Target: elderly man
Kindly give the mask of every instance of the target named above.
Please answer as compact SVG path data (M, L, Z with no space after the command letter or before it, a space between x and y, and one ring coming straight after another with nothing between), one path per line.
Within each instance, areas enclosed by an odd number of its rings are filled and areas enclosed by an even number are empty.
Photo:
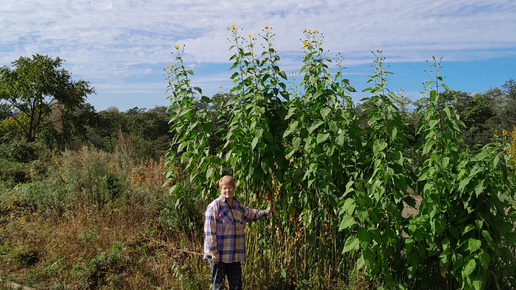
M245 223L254 222L267 217L274 211L274 206L272 202L266 210L251 209L244 207L240 201L234 197L235 187L235 180L230 176L224 176L219 181L219 188L221 195L208 205L205 216L205 221L204 230L205 234L204 249L204 259L208 260L210 267L212 278L212 286L213 290L220 289L224 283L224 280L227 275L230 289L242 289L241 270L241 264L245 259L245 246L244 229Z

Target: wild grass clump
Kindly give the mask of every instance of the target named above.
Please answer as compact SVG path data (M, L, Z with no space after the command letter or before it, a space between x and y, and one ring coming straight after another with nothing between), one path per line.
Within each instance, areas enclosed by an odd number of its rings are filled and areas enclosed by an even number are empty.
M0 275L21 284L38 288L53 288L57 289L78 288L106 289L117 288L137 289L159 287L176 289L189 285L190 289L203 289L209 286L209 276L201 255L202 215L198 210L203 205L196 205L184 213L175 211L176 202L168 193L169 186L165 186L164 160L144 160L132 154L131 146L124 143L113 152L109 153L86 146L74 151L56 152L37 165L45 170L28 166L31 177L29 181L22 183L0 183L2 194L0 200ZM199 220L188 228L192 216Z

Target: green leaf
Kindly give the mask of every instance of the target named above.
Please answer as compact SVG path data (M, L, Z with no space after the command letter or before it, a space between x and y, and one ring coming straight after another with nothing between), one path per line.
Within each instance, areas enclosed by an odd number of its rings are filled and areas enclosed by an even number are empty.
M308 131L311 134L320 126L324 123L322 120L317 120L313 122Z
M486 280L484 277L480 276L477 276L473 278L471 282L472 282L473 288L476 290L481 290L485 288Z
M399 151L393 151L390 155L390 157L393 161L402 166L403 166L403 154Z
M508 242L514 245L516 245L516 232L506 232L505 235L506 237Z
M299 137L295 137L292 142L292 144L295 151L296 149L296 152L299 148L301 144L301 138Z
M430 120L429 124L429 128L427 129L431 130L439 124L439 119L433 119L435 120Z
M464 192L465 187L469 184L470 180L470 178L468 177L464 178L459 184L458 191L460 192Z
M481 251L477 256L479 262L481 266L484 270L488 270L489 269L490 259L490 255L487 253L483 251Z
M346 213L351 216L354 212L356 205L355 201L353 198L349 198L345 200L341 208L340 207L341 213Z
M405 241L405 248L406 254L409 254L412 250L415 244L415 240L411 238L407 238Z
M330 136L330 134L328 133L319 133L317 137L317 143L320 144L326 141Z
M356 222L353 216L349 215L345 215L342 219L339 226L339 231L341 231L353 226L354 224L355 226Z
M285 131L283 135L283 138L286 138L288 136L297 129L299 122L296 120L289 124L289 127Z
M374 154L377 155L387 147L388 145L387 143L381 140L376 140L378 141L374 142L373 149Z
M291 117L296 114L297 110L297 107L293 106L291 107L290 107L287 115L285 116L285 120L287 120ZM297 120L296 120L293 122L297 122ZM292 124L291 122L290 126ZM296 126L297 128L297 125Z
M463 236L470 231L476 228L475 227L475 226L471 224L469 224L465 226L462 234Z
M350 251L354 251L358 249L359 245L359 241L357 237L353 236L348 236L348 237L345 242L342 253L346 253Z
M495 170L496 170L499 162L499 156L498 154L494 157L492 169Z
M253 151L258 143L259 139L257 136L256 136L255 136L252 141L251 146L251 147Z
M210 103L211 101L211 99L210 98L206 96L202 96L201 98L201 102L204 103ZM199 93L201 93L200 88L197 89L199 89ZM197 88L196 86L195 88Z
M480 240L472 238L471 238L469 239L468 240L467 249L471 254L477 251L481 247L482 243Z
M397 127L393 126L388 126L389 134L390 138L392 138L392 140L395 140L397 135L398 130Z
M286 269L282 268L281 271L281 275L283 278L287 278L285 277L287 276Z
M371 236L367 231L362 228L359 228L358 231L358 238L360 243L360 247L363 249L368 247L371 241Z
M363 255L359 255L361 256L357 259L357 268L360 269L364 269L366 267L366 263L364 258Z
M327 119L326 118L329 114L331 111L331 109L329 108L322 108L320 111L320 113L323 119Z
M484 193L485 188L484 184L484 180L481 180L480 183L478 183L475 187L475 194L478 198L479 196L483 191Z
M471 274L472 274L476 267L476 263L475 259L471 258L469 258L469 259L465 264L462 269L461 274L463 278L464 279L469 278Z
M344 136L342 135L338 135L335 140L335 143L340 146L344 146L345 140Z

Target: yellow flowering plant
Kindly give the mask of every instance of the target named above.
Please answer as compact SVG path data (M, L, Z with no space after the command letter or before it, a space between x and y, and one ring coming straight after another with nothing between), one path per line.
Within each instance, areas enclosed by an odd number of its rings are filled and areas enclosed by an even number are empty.
M397 96L388 89L388 70L381 50L375 50L373 68L361 107L367 114L359 116L351 98L354 89L343 75L341 57L336 61L337 71L330 67L334 59L327 56L323 47L324 35L315 29L304 30L302 40L303 63L300 70L301 80L295 90L286 88L287 75L279 68L280 57L273 45L274 30L268 27L255 37L241 33L232 25L230 40L232 82L223 114L226 122L222 127L207 109L211 100L190 85L190 72L183 63L184 48L175 50L177 71L170 71L169 88L172 92L170 111L174 139L167 161L171 164L168 175L171 181L181 172L189 174L170 189L177 200L194 199L201 203L217 195L212 185L225 173L232 174L239 182L236 186L251 207L261 207L267 199L276 203L278 210L268 224L256 224L247 228L257 236L248 242L246 280L249 288L271 287L287 288L295 284L324 289L334 281L348 281L346 274L357 269L370 284L379 281L390 289L410 281L413 289L440 289L444 284L454 289L474 289L476 285L494 286L500 280L499 265L503 264L513 273L507 251L514 248L513 222L516 216L501 196L515 192L514 182L509 182L504 144L491 144L472 153L464 149L460 136L463 124L451 105L439 105L440 90L449 91L439 74L440 61L434 59L432 71L435 75L425 86L425 105L418 108L419 123L410 129L400 116L400 110L395 104ZM403 217L402 211L406 204L417 207L413 195L423 200L415 216ZM322 284L305 273L322 273L316 277L332 277ZM269 269L260 281L252 275L265 267ZM191 187L194 191L181 191Z

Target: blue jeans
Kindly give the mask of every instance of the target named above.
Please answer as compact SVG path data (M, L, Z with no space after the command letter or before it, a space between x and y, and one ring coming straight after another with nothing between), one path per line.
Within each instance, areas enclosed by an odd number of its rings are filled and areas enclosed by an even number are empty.
M232 290L242 289L241 268L241 262L229 263L224 263L219 261L216 265L213 263L211 258L208 258L211 273L212 287L213 290L225 289L224 287L226 275L229 283L229 289Z

